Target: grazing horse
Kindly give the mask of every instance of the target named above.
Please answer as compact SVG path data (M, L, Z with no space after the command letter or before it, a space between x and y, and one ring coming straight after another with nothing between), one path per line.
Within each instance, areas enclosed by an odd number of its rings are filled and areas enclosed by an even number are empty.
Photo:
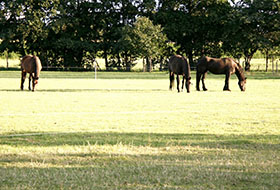
M25 89L24 88L24 83L27 73L29 73L29 90L31 90L31 78L32 80L32 91L36 90L35 89L35 86L38 82L39 77L41 69L42 69L41 61L40 60L37 56L33 55L27 55L23 57L21 61L21 72L22 70L21 79L21 90Z
M188 94L190 91L190 83L191 78L190 71L190 66L186 59L182 56L178 55L174 55L170 58L168 66L169 70L170 88L171 91L174 85L174 76L176 73L177 77L177 88L178 92L180 92L179 83L180 83L179 79L179 75L181 75L183 76L182 85L182 91L184 87L184 79L186 80L186 84L185 84Z
M238 84L241 90L241 91L245 91L246 85L246 78L245 76L242 68L238 62L231 58L222 58L222 59L207 57L203 57L198 61L196 71L197 69L196 78L196 87L197 91L200 91L199 82L200 84L200 79L202 80L203 90L207 92L204 81L207 71L209 71L214 74L224 74L226 75L224 88L222 89L225 91L230 91L229 86L229 79L231 75L235 73L239 80Z

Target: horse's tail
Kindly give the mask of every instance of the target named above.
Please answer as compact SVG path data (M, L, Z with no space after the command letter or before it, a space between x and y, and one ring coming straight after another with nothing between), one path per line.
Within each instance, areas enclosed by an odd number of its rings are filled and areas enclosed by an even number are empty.
M174 57L173 56L169 59L168 66L169 74L170 84L169 89L172 90L174 85L174 75L172 65Z
M39 78L40 72L42 68L41 62L39 58L37 56L33 56L35 61L35 80L38 80Z
M172 90L174 86L174 82L175 76L174 78L174 74L170 69L169 74L170 84L169 89Z
M186 67L184 70L184 72L186 79L190 78L190 66L187 60L183 55L182 57L183 61L185 62L184 66Z

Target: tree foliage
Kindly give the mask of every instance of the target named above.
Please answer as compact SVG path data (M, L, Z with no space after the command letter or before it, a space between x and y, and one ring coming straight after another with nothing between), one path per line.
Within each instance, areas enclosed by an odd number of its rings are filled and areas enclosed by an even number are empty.
M145 58L149 71L153 64L161 61L161 67L164 60L174 52L186 55L194 67L194 58L204 55L219 57L225 55L237 57L243 56L246 61L246 69L250 69L250 60L257 50L274 53L279 49L280 41L280 3L276 0L242 0L238 1L216 0L112 0L71 0L67 1L57 0L48 0L44 1L34 0L1 0L0 5L0 51L17 52L21 54L36 54L40 56L44 67L57 67L72 68L85 66L89 59L94 60L97 56L105 58L106 69L114 68L130 70L139 58Z
M252 1L248 0L240 0L233 8L233 13L231 17L231 25L235 27L230 31L230 37L224 40L225 50L234 54L239 54L239 57L242 56L245 58L245 69L248 70L250 69L250 61L255 53L259 50L264 50L273 49L279 45L280 29L280 5L279 1L271 0L256 0Z

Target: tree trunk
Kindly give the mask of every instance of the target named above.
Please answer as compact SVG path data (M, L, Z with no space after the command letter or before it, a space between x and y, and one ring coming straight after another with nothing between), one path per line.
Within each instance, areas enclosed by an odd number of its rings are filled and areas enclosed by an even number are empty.
M143 60L143 72L146 72L145 59L144 57Z
M116 57L117 55L117 70L121 70L122 66L121 67L122 62L121 64L121 59L119 53L117 53Z
M127 52L125 52L125 63L126 71L130 71L131 69L130 65L131 65L129 60Z
M250 50L245 51L244 56L245 54L245 71L249 71L251 66L250 61L251 63L251 59L252 59L254 54L257 50L258 49L254 49L250 51Z
M245 57L245 71L250 71L251 64L250 63L250 62L252 58L250 55L249 57Z
M196 67L196 66L193 60L193 54L192 50L191 50L187 52L187 54L189 61L190 67L191 69Z
M269 54L267 49L266 52L266 73L268 71L268 67L269 59Z
M6 62L7 70L9 67L9 61L8 60L9 54L8 50L7 53L6 58Z
M107 52L105 48L104 53L105 65L107 72L109 69L109 65L108 61Z
M163 60L164 60L163 56L160 56L160 66L159 70L162 71L163 69Z
M152 61L150 57L146 57L146 70L147 72L151 72L152 70Z

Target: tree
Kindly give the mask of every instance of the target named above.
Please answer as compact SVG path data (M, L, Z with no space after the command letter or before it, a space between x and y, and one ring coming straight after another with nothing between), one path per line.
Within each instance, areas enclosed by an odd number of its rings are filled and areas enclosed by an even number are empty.
M123 46L128 44L124 41L124 37L127 31L126 32L125 26L131 26L135 21L138 14L137 5L134 4L134 1L126 0L116 0L114 1L102 1L102 9L103 17L101 20L102 23L101 44L103 55L104 60L105 58L105 65L107 70L113 67L120 69L125 68L128 72L132 65L132 58L128 51L130 50Z
M11 1L6 1L6 0L1 3L2 8L1 11L1 24L2 26L1 37L3 41L2 45L8 47L14 51L18 51L22 54L40 52L42 44L47 35L46 24L51 18L52 13L52 9L55 5L56 1L54 0L42 1L36 1L31 0L21 1L17 0Z
M279 28L280 16L280 5L279 1L271 0L253 0L255 1L247 0L241 0L235 5L233 15L232 13L231 25L233 26L229 33L228 38L224 38L224 43L223 45L227 52L234 52L234 54L240 54L244 56L245 60L245 69L248 70L250 69L250 62L253 56L257 50L264 49L271 49L279 44L279 34L280 26Z
M48 42L50 46L46 48L53 53L52 57L56 57L60 60L62 60L65 67L79 67L83 66L83 59L87 52L91 52L96 53L96 49L98 48L98 42L101 29L101 24L97 22L102 16L99 10L99 3L95 3L82 0L72 0L70 1L61 1L58 7L58 13L56 17L52 19L52 20L48 27L49 29Z
M150 19L146 17L139 17L135 23L132 30L131 42L135 53L137 52L138 57L140 57L146 60L146 64L144 66L144 71L152 71L152 59L158 57L156 56L162 55L163 51L162 46L163 48L163 44L167 42L167 36L163 34L162 29L160 25L154 25Z
M18 31L19 23L20 25L19 19L22 11L21 6L18 6L18 1L13 1L5 0L0 3L1 6L0 11L0 37L1 41L0 46L0 50L1 52L5 51L9 52L13 51L17 52L19 49L22 43Z
M181 47L178 53L185 54L188 56L191 66L194 66L194 56L207 55L215 56L219 56L222 54L221 47L221 41L224 34L225 28L225 23L228 18L228 14L231 8L230 4L224 0L213 0L209 1L205 0L175 0L177 1L169 0L165 0L163 1L159 1L159 9L155 17L155 21L163 26L164 30L170 40L174 42Z

